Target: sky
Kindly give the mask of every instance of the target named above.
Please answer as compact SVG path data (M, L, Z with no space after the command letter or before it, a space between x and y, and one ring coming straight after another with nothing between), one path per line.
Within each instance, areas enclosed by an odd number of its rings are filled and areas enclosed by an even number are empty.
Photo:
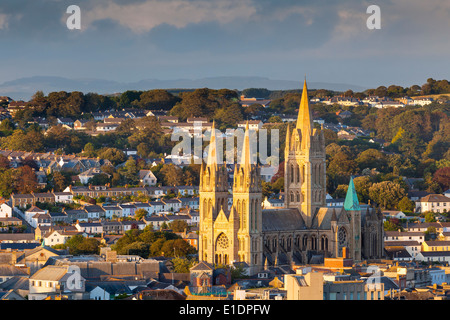
M349 0L126 0L0 0L0 37L3 47L0 53L1 64L0 83L25 77L40 76L60 76L68 78L94 78L130 82L146 79L193 79L224 76L260 76L272 79L302 81L306 74L309 81L351 84L372 87L395 84L405 86L425 83L427 78L450 79L450 0L375 0L371 1ZM69 5L77 5L81 11L81 30L68 30L66 22L71 15L66 12ZM380 9L381 29L369 29L366 23L372 14L366 12L369 5L377 5Z

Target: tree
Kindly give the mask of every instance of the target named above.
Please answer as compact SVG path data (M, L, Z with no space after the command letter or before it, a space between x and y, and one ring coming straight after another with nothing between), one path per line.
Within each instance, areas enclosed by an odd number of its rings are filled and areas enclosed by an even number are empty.
M352 159L350 155L346 152L342 151L338 151L335 155L331 157L331 159L328 164L327 170L327 174L330 180L336 186L339 184L348 182L350 176L357 173L357 165L356 161ZM328 148L330 145L327 148L328 151Z
M137 147L137 155L140 157L144 159L146 159L151 151L151 150L147 143L143 142L141 142Z
M148 215L148 213L145 209L141 208L135 211L135 215L134 215L136 220L141 220Z
M116 165L122 163L126 161L126 157L124 153L120 150L115 148L103 148L105 149L101 149L98 153L98 157L102 159L106 159L110 161L113 165Z
M88 180L88 184L99 186L100 185L105 185L109 183L110 183L111 179L110 178L107 174L103 173L100 173L93 176L93 177Z
M282 120L280 116L272 116L266 121L269 123L278 123L282 122Z
M189 228L189 226L186 221L179 220L175 220L169 225L171 229L175 232L183 232Z
M167 186L176 186L181 184L182 180L182 169L177 166L173 164L168 164L166 165L165 165L161 168L160 173L162 176L163 184Z
M405 189L398 183L390 181L381 181L383 182L373 184L369 189L369 195L370 199L378 204L385 209L392 209L396 208L399 202L402 198L406 196Z
M342 185L338 185L338 187L336 189L334 194L334 198L345 198L348 189L348 185L346 184L340 184Z
M173 271L176 273L189 273L191 268L195 265L196 261L193 259L189 259L182 257L176 257L171 260L171 261L173 265Z
M431 226L427 228L427 229L424 233L425 240L427 241L431 240L431 239L436 237L437 231L435 227L433 226ZM433 220L431 217L430 215L430 219Z
M98 254L100 245L100 243L97 239L93 238L86 238L79 234L73 236L66 241L65 247L69 250L69 254L73 255L92 254Z
M369 194L369 189L372 185L373 184L369 176L360 176L353 179L358 198L361 203L368 203L369 199L370 199Z
M7 117L6 119L2 120L0 124L0 131L2 136L7 136L11 135L14 131L15 127L14 123L9 119Z
M404 197L399 201L397 209L404 212L413 212L415 208L415 204L413 200L412 202L408 197Z
M425 220L425 222L429 223L434 222L436 222L436 217L434 213L432 212L428 212L424 214Z
M58 171L55 171L53 174L52 183L53 181L53 187L55 192L60 192L64 190L69 184L70 186L70 177L69 177Z
M164 253L164 256L172 257L181 256L186 256L189 254L194 254L196 251L189 243L182 239L175 239L173 240L168 240L164 242L160 249L161 253Z
M433 175L433 181L439 184L444 191L449 189L450 187L450 167L445 167L438 169Z
M124 92L123 92L120 97L118 101L118 106L124 108L122 107L129 108L132 104L132 103L136 101L137 102L139 101L140 97L143 92L141 91L128 90Z
M33 170L33 169L28 166L24 166L19 168L19 176L16 182L18 192L21 193L27 194L28 193L35 192L37 189L38 185L37 178Z
M396 231L404 229L401 227L400 220L395 218L392 218L384 222L384 230L387 231Z
M123 175L128 183L133 185L138 183L139 182L138 171L136 160L134 160L131 156L125 163L124 167L120 171Z
M230 104L232 105L222 107L222 108L216 110L214 117L221 125L221 128L232 127L236 126L236 124L244 119L243 112L243 108L237 103Z
M265 99L270 97L271 91L265 88L247 88L242 91L242 95L246 96L244 97L256 98L260 98Z
M174 107L175 104L181 100L179 97L177 97L165 90L159 89L145 91L139 96L140 100L135 104L140 107L147 110L158 109L169 110Z
M149 244L140 241L136 241L131 243L123 248L122 252L124 253L122 254L133 255L137 255L146 258L149 256Z
M378 150L374 149L367 149L359 154L356 160L361 171L362 169L368 168L370 169L375 168L380 171L385 171L387 167L387 161L384 154Z
M9 169L10 167L10 162L8 158L2 155L0 155L0 170L3 169Z
M83 149L83 154L87 157L94 158L96 155L96 151L94 145L90 142L86 144Z
M4 198L9 198L12 193L16 191L15 186L15 182L18 178L19 172L17 169L11 169L1 172L0 170L0 195Z

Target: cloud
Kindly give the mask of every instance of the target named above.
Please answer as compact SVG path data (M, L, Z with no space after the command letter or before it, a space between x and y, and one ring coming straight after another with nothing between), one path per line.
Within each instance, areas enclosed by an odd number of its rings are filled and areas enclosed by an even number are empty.
M172 0L173 1L147 0L149 1L128 4L108 3L99 5L85 12L82 17L83 25L88 28L97 21L106 20L112 20L129 29L136 33L144 33L149 31L158 26L166 24L178 28L183 28L190 24L195 24L209 22L216 22L220 24L225 24L230 23L235 20L248 18L255 13L255 9L248 0L230 0L212 1L196 0L192 1Z
M1 13L0 14L0 30L2 30L8 28L9 16L7 14Z

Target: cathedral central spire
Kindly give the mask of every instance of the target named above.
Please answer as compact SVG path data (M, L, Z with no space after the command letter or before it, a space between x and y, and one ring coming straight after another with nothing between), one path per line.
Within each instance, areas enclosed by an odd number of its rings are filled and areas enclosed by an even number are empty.
M302 138L313 135L312 134L312 130L313 126L311 112L309 106L309 102L307 88L306 79L305 79L303 87L301 100L299 109L299 113L298 115L296 128L301 130L302 136Z

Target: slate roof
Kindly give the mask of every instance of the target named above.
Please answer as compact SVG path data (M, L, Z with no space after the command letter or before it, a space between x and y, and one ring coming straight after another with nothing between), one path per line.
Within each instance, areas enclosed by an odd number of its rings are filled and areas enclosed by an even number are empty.
M420 201L421 202L450 202L450 198L440 194L430 194L426 196L421 198Z
M305 228L305 223L300 213L297 209L262 209L262 230L263 232L284 230L282 231L293 230L299 230Z
M0 276L4 277L9 276L7 277L20 276L28 276L28 274L24 271L12 265L8 264L0 264Z

